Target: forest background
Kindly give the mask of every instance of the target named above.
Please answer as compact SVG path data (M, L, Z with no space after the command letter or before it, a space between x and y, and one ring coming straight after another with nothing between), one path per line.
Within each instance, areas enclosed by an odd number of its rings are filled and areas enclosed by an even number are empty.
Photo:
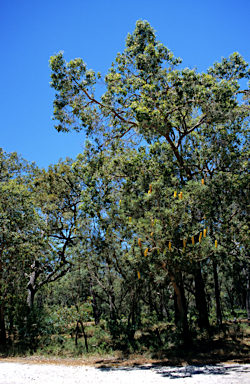
M62 51L50 58L51 86L55 89L54 112L57 130L65 132L84 130L87 138L84 150L75 160L67 159L45 169L29 164L15 153L1 152L1 343L21 346L33 350L39 348L53 350L53 345L60 344L62 349L69 343L68 334L74 339L75 350L79 352L100 350L149 351L163 350L172 345L193 342L201 335L212 338L214 323L221 329L223 320L241 316L250 319L249 268L249 87L249 67L241 55L236 52L203 72L193 69L181 67L181 60L157 40L153 29L148 22L138 20L133 34L127 36L125 50L117 56L106 76L88 69L80 58L66 63ZM88 330L88 323L93 320L96 326ZM78 343L79 334L83 335L84 343ZM99 90L105 87L106 91L102 96Z

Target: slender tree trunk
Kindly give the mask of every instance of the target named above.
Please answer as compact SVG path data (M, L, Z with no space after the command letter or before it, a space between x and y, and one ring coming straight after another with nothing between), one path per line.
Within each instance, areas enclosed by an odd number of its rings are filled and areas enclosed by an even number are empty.
M152 314L153 310L152 296L151 291L151 285L149 284L148 296L149 300L149 304L150 314Z
M209 327L209 323L207 305L206 299L205 292L204 282L202 277L201 270L200 266L198 265L195 276L195 289L196 309L198 310L199 316L198 321L198 325L201 329L205 328L208 329Z
M245 276L246 274L246 303L247 317L249 323L250 321L250 273L249 266L247 266Z
M78 321L76 326L75 341L75 346L79 345L78 344L78 336L79 330Z
M177 300L177 296L175 290L174 291L174 302L175 318L174 316L175 325L177 325L179 323L180 319L180 313L178 307Z
M84 337L85 343L86 352L88 353L88 347L87 336L85 332L85 329L83 325L82 321L79 321L79 322L81 326Z
M4 303L2 303L0 307L0 345L5 345L6 343L7 338L6 337L5 319L4 316Z
M174 289L174 290L176 297L176 304L178 308L179 314L179 318L182 325L183 335L183 339L186 340L189 338L189 330L187 318L186 302L185 300L184 289L182 285L182 280L181 278L178 285L177 282L175 278L172 274L169 273Z
M162 290L160 297L161 305L162 321L164 317L167 318L169 318L169 316L166 305L165 304L165 299L164 290Z
M96 297L95 293L93 289L93 285L91 276L90 275L89 286L90 295L92 298L92 306L94 318L95 321L95 325L98 325L100 321L100 317L97 304Z
M115 298L112 283L112 281L110 277L110 271L108 263L106 263L106 272L108 277L107 280L108 285L109 289L108 294L109 302L110 316L110 320L115 320L116 317L115 312Z
M131 310L128 319L128 338L131 342L134 338L135 331L136 325L136 307L135 292L132 291L131 294Z
M217 264L215 260L213 258L213 270L215 286L215 290L216 308L216 313L217 325L219 325L219 327L222 323L222 316L220 302L220 295L218 279L217 268Z
M27 304L30 312L32 310L34 303L34 298L36 291L36 286L35 284L37 276L35 271L34 271L30 274L29 279L29 281L27 287L28 291L27 300Z

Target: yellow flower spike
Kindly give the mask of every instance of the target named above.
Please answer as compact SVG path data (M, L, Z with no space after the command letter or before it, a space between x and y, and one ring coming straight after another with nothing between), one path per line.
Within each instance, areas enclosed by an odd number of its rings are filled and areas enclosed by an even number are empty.
M196 244L195 243L194 236L192 236L192 245Z
M131 219L132 220L130 216L129 218L129 222L131 223Z
M171 241L169 241L169 250L171 250Z
M140 273L141 272L137 271L138 277L139 280L141 277Z
M202 236L202 232L200 232L199 238L199 242L201 242Z
M151 237L153 237L153 232L151 232Z
M156 218L154 221L154 225L156 225Z
M183 197L183 192L180 192L179 197L180 201Z
M154 226L154 222L152 218L151 220L151 224L152 228Z
M144 175L144 171L142 169L142 175Z
M122 201L120 199L119 204L120 206Z
M148 247L144 252L144 256L147 257L148 249Z
M174 191L174 198L178 197L177 196L177 191Z
M185 249L186 245L186 239L183 239L183 246Z
M152 185L149 186L150 194L152 191Z
M206 237L207 231L207 229L204 229L203 232L203 237Z
M206 184L205 183L204 179L202 179L202 185Z
M215 241L215 248L219 247L218 246L218 243L216 239Z
M151 193L149 189L148 192L149 195Z
M138 244L140 248L141 246L141 238L138 238Z
M183 253L185 253L185 247L183 247Z

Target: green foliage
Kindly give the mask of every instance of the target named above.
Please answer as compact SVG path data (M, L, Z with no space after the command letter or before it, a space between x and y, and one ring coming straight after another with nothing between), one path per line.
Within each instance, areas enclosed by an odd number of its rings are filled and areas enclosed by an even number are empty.
M89 69L80 58L66 63L62 52L50 57L51 85L55 90L54 117L59 122L55 129L65 132L85 130L88 136L83 153L74 161L67 159L49 167L47 171L28 164L15 154L0 153L0 246L1 302L10 331L17 322L18 312L22 313L27 325L19 329L19 337L27 340L28 346L43 343L48 352L64 355L67 348L75 355L82 354L89 340L90 351L99 353L117 348L125 351L154 351L184 342L189 343L191 338L210 337L213 331L209 324L209 318L221 325L221 317L246 315L250 318L249 225L249 138L249 90L243 86L250 77L249 65L238 52L207 69L207 73L199 73L196 69L180 68L181 60L156 39L155 32L148 22L139 20L133 33L128 35L124 51L118 54L105 77ZM98 100L94 89L101 84L106 86L105 92ZM83 324L94 319L95 325L85 333ZM84 347L81 338L78 323L83 325ZM27 278L28 282L28 312L25 303ZM32 324L42 324L34 330Z

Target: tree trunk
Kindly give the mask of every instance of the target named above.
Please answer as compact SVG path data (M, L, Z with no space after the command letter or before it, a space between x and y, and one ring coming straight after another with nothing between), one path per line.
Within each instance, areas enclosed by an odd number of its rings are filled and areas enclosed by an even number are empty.
M92 306L94 318L95 321L95 325L98 325L100 321L100 317L97 304L96 297L95 293L93 289L93 285L91 276L90 275L89 286L90 295L92 298Z
M175 290L174 291L174 302L175 318L174 316L175 325L177 325L179 323L180 319L180 313L178 307L177 300L177 296Z
M78 321L76 326L75 341L75 346L79 345L78 344L78 336L79 330Z
M86 351L88 354L88 347L87 336L85 332L85 329L83 325L82 321L79 321L79 322L81 326L84 337L85 343Z
M0 307L0 345L5 345L6 343L6 330L5 326L4 309L4 303L2 303Z
M34 298L36 291L36 286L35 284L37 276L36 275L36 271L34 271L30 274L29 279L29 281L27 287L28 291L27 300L27 304L30 312L32 310L34 303ZM33 267L33 265L35 266L35 263L31 266Z
M183 335L183 339L186 340L189 338L189 330L187 318L186 302L184 293L184 289L182 285L182 280L180 275L180 280L178 285L177 282L175 278L172 274L169 273L174 289L174 290L176 297L176 304L178 309L179 315L178 317L180 322L182 326Z
M250 273L249 266L247 266L246 271L246 303L247 317L249 323L250 321Z
M127 326L128 330L128 339L131 341L133 341L135 333L136 325L136 301L135 297L136 293L132 291L131 294L131 309L130 313L128 317L128 322Z
M215 286L215 290L216 308L216 313L217 325L221 326L220 325L222 324L222 318L220 302L220 294L218 280L217 268L217 264L215 260L213 258L213 270Z
M165 298L164 291L163 289L160 295L161 308L162 318L163 321L164 317L168 319L169 317L168 311L166 306L165 303Z
M198 326L202 329L204 328L208 329L209 327L209 323L207 305L205 294L205 291L204 284L201 272L200 266L198 265L195 276L195 289L196 309L197 309L199 314L198 321Z
M108 263L106 263L106 272L107 276L108 294L109 303L110 315L110 320L114 320L116 319L115 308L116 310L115 303L115 299L113 287L112 282L110 275L110 269Z

